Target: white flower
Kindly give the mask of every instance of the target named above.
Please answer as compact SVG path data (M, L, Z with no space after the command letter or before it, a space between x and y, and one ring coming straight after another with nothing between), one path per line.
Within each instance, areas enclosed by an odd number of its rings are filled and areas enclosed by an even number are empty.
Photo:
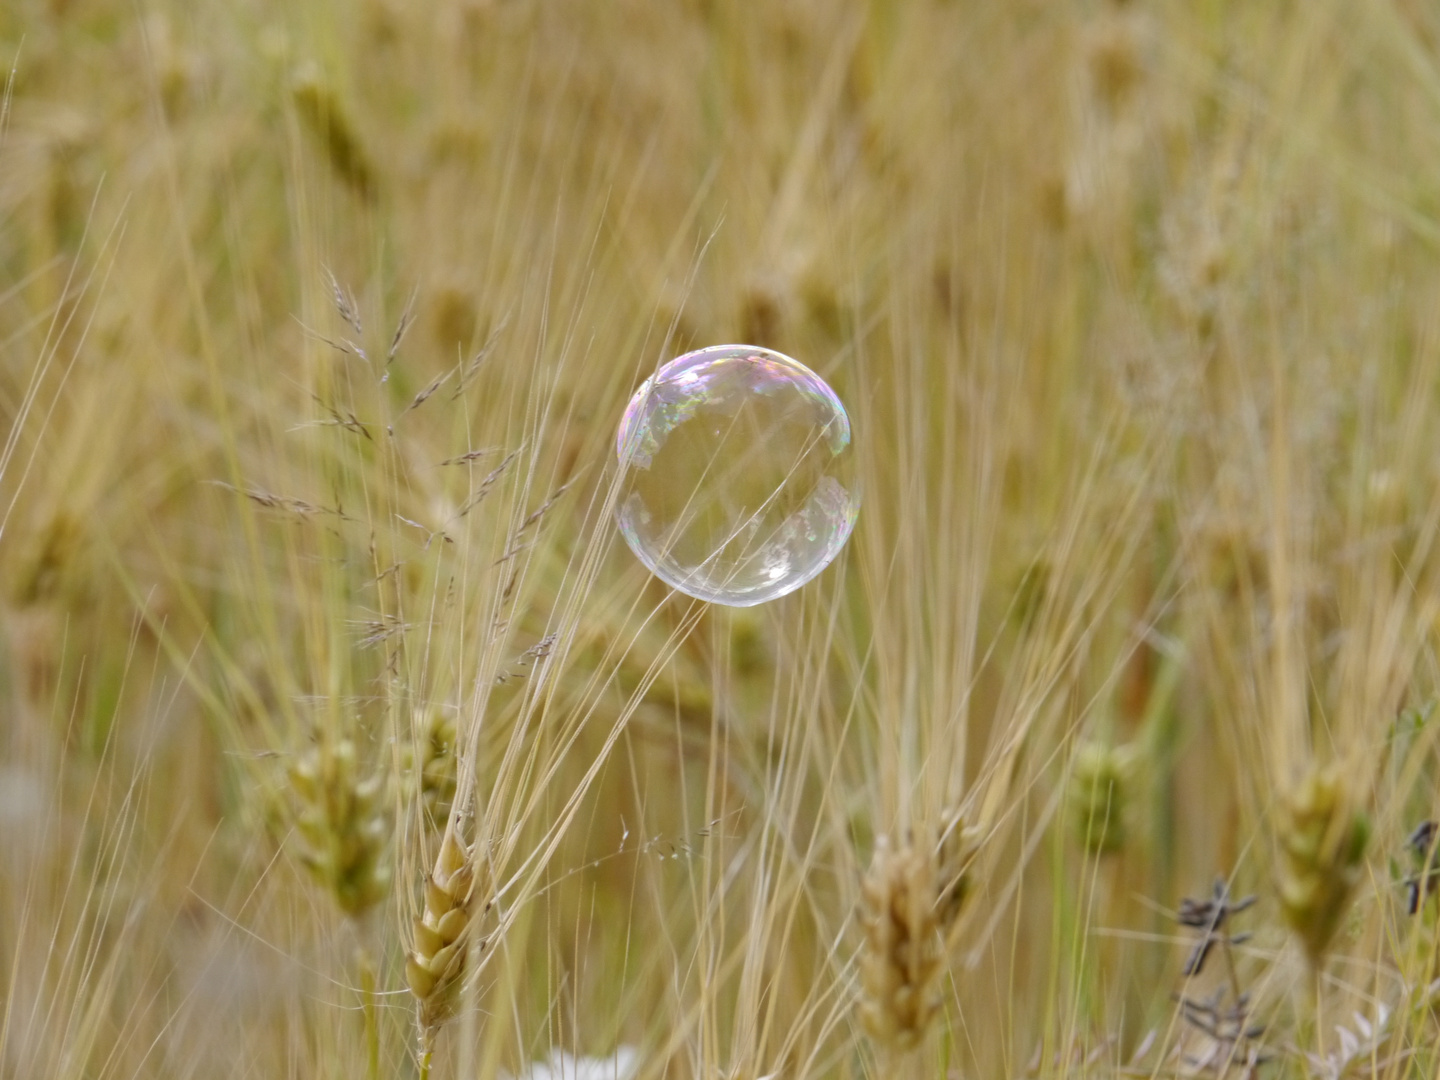
M639 1069L639 1053L634 1047L622 1045L609 1058L576 1057L561 1049L552 1049L548 1062L533 1062L514 1080L631 1080Z

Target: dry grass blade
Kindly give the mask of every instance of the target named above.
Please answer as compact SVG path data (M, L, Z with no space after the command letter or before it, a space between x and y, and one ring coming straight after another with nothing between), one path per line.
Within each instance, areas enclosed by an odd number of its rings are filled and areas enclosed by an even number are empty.
M3 92L0 92L0 147L3 145L9 130L9 126L15 83L19 67L19 49L17 48L15 56L12 60L12 65L8 72Z
M509 315L505 315L498 323L482 345L465 365L451 395L451 400L458 399L471 382L498 343L510 320Z

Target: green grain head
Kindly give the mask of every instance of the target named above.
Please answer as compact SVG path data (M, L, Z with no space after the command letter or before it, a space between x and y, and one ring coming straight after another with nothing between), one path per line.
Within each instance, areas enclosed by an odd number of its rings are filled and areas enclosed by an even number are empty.
M295 836L302 864L333 895L340 909L350 916L358 918L387 895L392 877L389 862L389 829L385 811L385 777L383 772L363 773L353 741L342 738L332 744L321 744L307 751L290 768L289 777L300 808L295 820Z
M1278 823L1281 858L1279 887L1283 916L1305 950L1312 965L1321 961L1336 932L1358 879L1370 831L1368 815L1358 808L1347 775L1337 763L1323 768L1313 766L1305 776L1281 801Z

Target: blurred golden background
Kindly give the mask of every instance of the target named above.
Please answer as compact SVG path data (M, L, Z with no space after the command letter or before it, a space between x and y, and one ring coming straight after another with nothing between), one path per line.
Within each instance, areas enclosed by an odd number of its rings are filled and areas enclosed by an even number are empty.
M1440 9L1420 1L920 0L354 0L11 0L0 9L0 63L9 74L0 129L0 579L5 647L0 691L0 1075L8 1077L670 1077L1430 1075L1436 1062L1434 853L1435 691L1440 114ZM835 566L799 593L745 613L705 608L653 582L613 535L614 424L641 379L684 350L729 341L771 346L822 372L851 409L866 492L857 533Z

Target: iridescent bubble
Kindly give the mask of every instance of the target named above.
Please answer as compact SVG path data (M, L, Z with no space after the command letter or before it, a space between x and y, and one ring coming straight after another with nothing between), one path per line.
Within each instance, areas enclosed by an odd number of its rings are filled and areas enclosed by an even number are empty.
M733 606L750 606L785 595L811 580L834 559L852 533L860 504L849 418L837 396L819 376L786 355L750 345L721 345L694 351L670 361L640 387L622 418L616 443L623 475L616 513L619 528L637 557L666 583L695 598Z

